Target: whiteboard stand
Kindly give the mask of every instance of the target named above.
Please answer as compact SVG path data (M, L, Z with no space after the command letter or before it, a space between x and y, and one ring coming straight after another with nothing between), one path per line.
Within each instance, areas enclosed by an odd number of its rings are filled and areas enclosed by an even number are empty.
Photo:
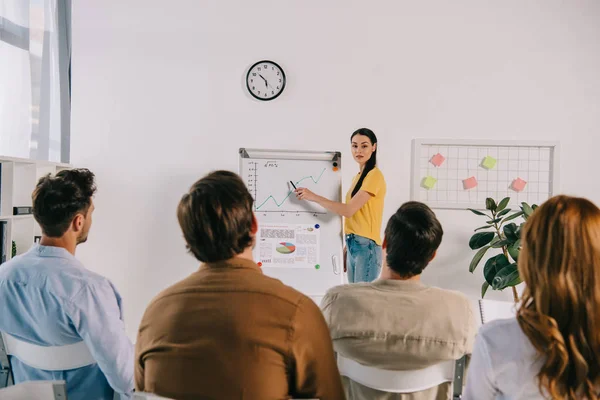
M323 208L316 203L296 199L292 183L297 187L305 187L322 196L334 201L342 202L342 176L341 153L333 151L302 151L240 148L239 152L240 162L239 167L240 173L254 200L254 210L259 226L256 245L253 252L255 261L261 263L262 270L267 275L273 277L311 297L322 297L329 288L343 283L343 222L342 217Z

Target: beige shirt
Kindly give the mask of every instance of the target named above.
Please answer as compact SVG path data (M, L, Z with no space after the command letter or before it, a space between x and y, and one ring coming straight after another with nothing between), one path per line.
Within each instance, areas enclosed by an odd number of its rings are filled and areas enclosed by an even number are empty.
M136 346L135 377L137 389L176 399L214 399L277 400L291 397L327 400L339 400L345 398L328 330L318 305L307 297L277 280L263 275L261 270L252 260L234 259L223 262L204 265L195 273L159 294L148 307L140 325Z
M426 286L418 281L378 280L373 282L338 286L328 292L322 302L322 309L332 337L335 351L364 365L390 370L411 370L424 368L445 361L458 359L472 351L476 328L475 317L468 298L459 292ZM393 400L451 399L450 383L424 391L411 394L393 394L371 389L343 377L343 381L348 399Z

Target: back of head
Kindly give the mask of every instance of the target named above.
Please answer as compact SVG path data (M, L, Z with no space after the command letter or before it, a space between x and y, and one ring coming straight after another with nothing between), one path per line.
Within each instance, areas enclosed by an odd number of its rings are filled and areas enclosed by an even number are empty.
M86 214L91 204L92 198L96 190L94 179L94 174L87 169L72 169L58 172L55 176L47 175L40 179L32 195L33 211L34 218L40 226L44 235L56 238L63 236L68 229L75 216L79 213Z
M418 202L407 202L401 206L388 222L385 232L386 260L387 266L403 278L408 278L421 274L425 267L429 264L441 242L443 234L443 230L433 211L425 204Z
M540 390L550 394L550 398L571 399L598 399L597 393L600 375L600 210L587 199L565 196L556 196L544 203L528 220L524 228L522 249L518 261L520 274L527 285L518 314L518 323L533 345L546 359L538 375Z
M253 200L243 181L237 174L227 171L215 171L197 181L182 198L177 209L177 215L188 249L201 262L215 262L229 259L241 253L253 243L252 231L253 219Z

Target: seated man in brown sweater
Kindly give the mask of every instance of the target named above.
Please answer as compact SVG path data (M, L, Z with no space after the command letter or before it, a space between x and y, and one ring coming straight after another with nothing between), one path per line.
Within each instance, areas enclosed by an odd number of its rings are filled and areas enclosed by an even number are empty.
M216 171L197 181L182 198L178 207L177 215L188 249L202 264L198 271L158 295L148 307L142 320L136 345L135 378L137 390L177 399L235 399L260 400L297 398L344 399L344 394L327 326L317 305L307 297L277 280L264 275L252 258L257 222L252 211L253 199L239 176L228 171Z

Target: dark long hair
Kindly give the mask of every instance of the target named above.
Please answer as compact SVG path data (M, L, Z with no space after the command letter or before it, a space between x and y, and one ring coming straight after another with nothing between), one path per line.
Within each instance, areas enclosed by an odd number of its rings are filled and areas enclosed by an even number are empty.
M366 176L376 165L376 161L377 149L372 154L370 158L366 163L362 173L355 187L352 192L351 197L352 197L359 191ZM371 142L374 146L377 142L377 138L373 131L367 128L360 128L354 132L351 136L351 141L354 136L359 135L367 136Z

